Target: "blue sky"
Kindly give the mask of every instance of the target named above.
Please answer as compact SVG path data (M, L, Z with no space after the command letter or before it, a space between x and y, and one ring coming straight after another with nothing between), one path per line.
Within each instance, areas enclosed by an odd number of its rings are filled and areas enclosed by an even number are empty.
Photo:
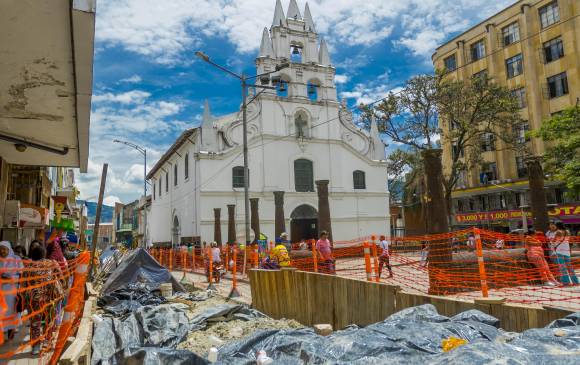
M214 60L239 72L254 73L254 60L257 55L263 28L271 25L276 0L98 0L89 171L78 178L82 198L97 196L101 165L109 161L109 174L105 202L110 204L116 201L130 202L142 195L143 161L137 152L112 142L115 138L129 140L148 149L149 169L183 130L199 125L204 100L208 98L214 115L232 113L240 107L240 88L235 80L210 68L194 56L195 50L202 50ZM412 75L432 72L431 55L439 44L516 1L513 0L405 0L310 0L309 4L317 30L329 43L332 63L336 68L339 97L347 99L349 105L375 100L400 86ZM303 13L305 1L298 0L299 7ZM281 0L286 12L289 0Z

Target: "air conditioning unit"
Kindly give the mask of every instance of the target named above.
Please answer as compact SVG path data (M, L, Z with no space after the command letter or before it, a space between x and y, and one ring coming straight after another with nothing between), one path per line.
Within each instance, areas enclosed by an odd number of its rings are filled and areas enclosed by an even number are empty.
M7 200L5 204L4 217L4 227L10 227L14 228L18 227L20 219L20 200Z

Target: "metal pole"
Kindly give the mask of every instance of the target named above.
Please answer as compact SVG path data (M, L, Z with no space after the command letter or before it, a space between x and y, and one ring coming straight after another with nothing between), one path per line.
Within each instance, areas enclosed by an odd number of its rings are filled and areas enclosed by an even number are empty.
M248 157L247 130L247 89L246 78L245 74L242 74L242 107L243 129L243 151L244 173L244 199L245 221L245 235L246 245L250 244L250 232L249 209L249 180Z
M98 243L99 229L103 199L105 187L108 168L108 163L105 163L103 166L100 188L97 207L94 226L93 237L91 251L91 260L89 266L89 277L92 282L93 276L93 265L95 257L96 247Z
M243 130L243 151L244 173L244 190L245 232L245 239L244 260L242 270L244 275L246 270L247 250L250 240L250 233L249 210L249 181L248 158L247 131L247 92L246 77L243 73L241 78L242 82L242 108Z
M145 148L144 151L144 195L143 216L143 248L147 248L147 213L146 209L147 195L147 184L146 180L147 162L147 154Z

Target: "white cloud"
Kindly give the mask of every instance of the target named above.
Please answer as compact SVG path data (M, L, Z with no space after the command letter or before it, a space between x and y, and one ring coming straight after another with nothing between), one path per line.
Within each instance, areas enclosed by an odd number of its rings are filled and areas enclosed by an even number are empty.
M352 91L343 92L339 95L343 98L351 99L355 99L357 105L364 104L369 104L377 101L381 99L386 97L390 93L398 93L401 89L400 87L394 88L390 87L388 84L374 85L357 84Z
M121 201L119 197L112 195L103 198L103 204L109 206L114 206L116 202L117 203L120 203Z
M125 92L117 94L110 93L98 94L93 95L92 100L95 104L102 103L109 103L132 104L142 104L152 95L149 93L144 91L136 90Z
M130 77L119 80L120 83L139 83L143 80L142 79L138 74L137 76L136 74L131 76Z
M274 10L275 0L247 0L243 1L223 0L173 0L169 1L147 0L101 0L99 4L96 36L98 41L122 46L128 50L148 57L159 63L172 64L192 61L184 58L184 52L201 46L203 37L226 37L242 53L255 52L259 46L262 28L270 26ZM370 46L391 36L398 30L402 37L396 43L411 50L415 54L429 56L435 47L451 33L460 30L516 1L514 0L460 0L453 2L446 0L318 0L310 3L317 30L337 46L341 44ZM302 10L306 1L299 1L299 5ZM289 1L283 1L285 10Z
M346 75L335 75L335 83L338 84L344 84L348 82L349 77Z

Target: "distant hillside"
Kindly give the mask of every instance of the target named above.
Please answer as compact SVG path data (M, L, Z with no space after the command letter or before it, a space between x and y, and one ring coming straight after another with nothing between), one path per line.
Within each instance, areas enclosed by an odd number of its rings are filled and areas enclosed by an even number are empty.
M113 219L114 207L103 205L101 212L101 216L100 223L112 223ZM96 213L97 207L97 202L86 202L87 207L88 209L87 213L88 217L88 224L94 224L95 220ZM78 204L81 204L85 201L77 201Z

